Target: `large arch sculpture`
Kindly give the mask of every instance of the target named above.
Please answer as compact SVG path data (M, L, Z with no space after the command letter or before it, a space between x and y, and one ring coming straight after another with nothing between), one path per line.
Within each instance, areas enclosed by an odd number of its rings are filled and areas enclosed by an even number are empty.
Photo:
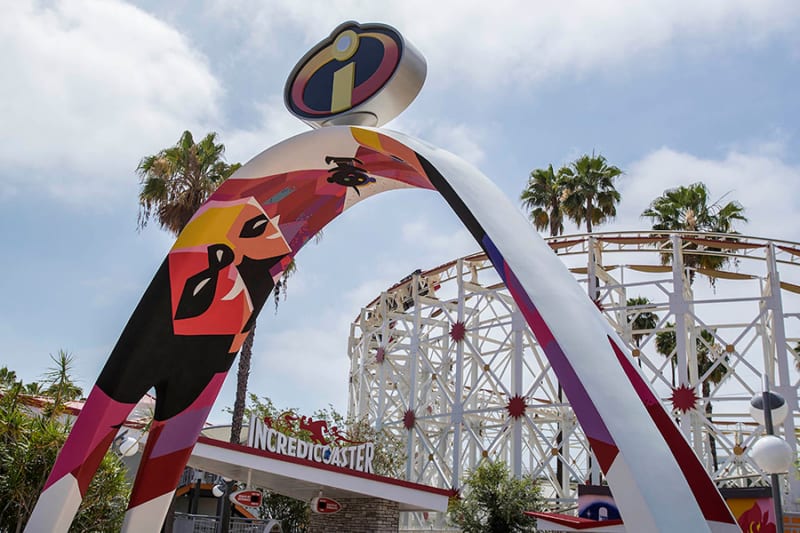
M731 513L673 421L662 407L590 300L532 227L494 184L471 166L449 153L401 134L367 127L331 126L296 136L270 148L245 165L215 192L182 232L139 303L95 385L55 465L27 527L28 532L62 532L68 528L102 456L135 403L151 386L156 388L155 419L148 438L125 519L124 532L159 530L179 477L231 363L280 274L301 247L335 217L358 202L385 190L414 187L438 191L488 254L550 360L614 492L619 507L629 531L739 531Z

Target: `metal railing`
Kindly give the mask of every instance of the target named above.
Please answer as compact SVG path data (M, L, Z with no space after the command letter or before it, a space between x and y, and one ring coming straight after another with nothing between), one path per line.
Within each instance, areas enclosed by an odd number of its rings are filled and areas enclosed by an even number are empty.
M175 518L173 524L173 533L219 533L221 528L220 517L204 515L200 515L181 513L175 513ZM282 531L279 520L264 520L230 517L228 533L279 533Z
M175 533L217 533L219 528L219 517L179 513L175 513L172 531Z
M222 477L215 474L194 469L190 467L186 467L177 486L180 487L194 483L199 476L201 483L216 484L222 480Z

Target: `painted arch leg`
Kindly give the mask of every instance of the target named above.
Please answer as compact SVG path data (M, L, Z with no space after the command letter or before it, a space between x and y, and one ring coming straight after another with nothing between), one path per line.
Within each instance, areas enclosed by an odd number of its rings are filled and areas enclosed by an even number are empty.
M115 401L96 386L92 390L59 455L25 529L25 533L63 533L67 532L94 475L99 465L121 426L136 404Z
M197 439L226 376L227 372L216 373L201 394L188 408L165 420L154 420L151 426L147 442L135 481L122 529L125 533L135 533L160 530L174 494L177 485ZM161 391L157 390L156 399L157 404L160 395L169 394L168 390Z

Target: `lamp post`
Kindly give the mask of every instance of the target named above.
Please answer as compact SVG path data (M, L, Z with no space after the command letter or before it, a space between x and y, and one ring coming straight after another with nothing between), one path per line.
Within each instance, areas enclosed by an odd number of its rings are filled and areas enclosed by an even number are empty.
M760 438L752 447L750 454L753 459L762 470L770 474L770 478L776 521L776 533L783 533L782 492L780 488L779 474L788 471L792 458L791 448L787 442L774 434L774 424L781 424L787 415L788 410L785 400L780 395L770 392L768 376L764 375L762 393L753 397L751 401L750 414L755 420L764 425L766 432L766 436Z
M228 478L223 477L212 487L212 495L220 499L218 503L217 515L219 519L217 526L216 533L227 533L230 528L231 504L230 499L230 495L236 482Z

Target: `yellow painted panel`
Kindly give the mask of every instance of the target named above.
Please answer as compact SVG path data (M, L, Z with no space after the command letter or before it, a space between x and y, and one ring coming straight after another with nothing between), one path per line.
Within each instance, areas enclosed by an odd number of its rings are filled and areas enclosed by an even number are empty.
M352 107L352 93L355 81L355 62L351 62L340 69L334 72L331 103L331 112L335 113L347 110Z
M383 152L383 148L379 136L377 132L356 127L351 127L351 133L356 141L363 146L374 149L379 152Z
M216 243L225 244L230 244L226 236L226 232L234 223L245 205L241 204L236 206L227 206L223 208L209 208L191 221L186 226L173 246L173 250L188 248Z

